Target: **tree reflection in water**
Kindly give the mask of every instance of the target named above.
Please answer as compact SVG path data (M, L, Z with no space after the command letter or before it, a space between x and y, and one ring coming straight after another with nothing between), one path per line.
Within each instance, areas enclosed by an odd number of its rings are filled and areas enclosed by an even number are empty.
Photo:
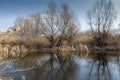
M120 54L114 57L115 61L114 59L114 64L116 64L118 68L119 75L120 77Z
M107 54L105 53L98 52L100 53L96 53L93 57L93 59L90 63L89 68L90 68L89 75L89 80L112 80L112 79L111 75L108 61L109 59Z
M40 65L36 65L36 69L34 70L34 74L29 73L25 76L27 76L27 79L25 80L75 80L74 78L75 72L77 68L76 67L77 65L73 59L74 58L70 56L66 56L64 57L60 54L62 53L58 53L54 54L52 53L51 52L50 57L47 61L44 62L42 66Z

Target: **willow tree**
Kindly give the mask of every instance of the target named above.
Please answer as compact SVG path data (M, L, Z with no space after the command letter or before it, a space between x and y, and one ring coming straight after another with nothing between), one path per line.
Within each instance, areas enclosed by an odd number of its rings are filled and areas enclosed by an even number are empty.
M114 5L111 0L97 0L93 6L90 10L88 10L87 14L88 22L89 26L90 26L93 37L94 40L96 45L99 46L103 46L107 45L106 41L108 37L110 34L110 30L112 29L114 20L115 20L115 14Z

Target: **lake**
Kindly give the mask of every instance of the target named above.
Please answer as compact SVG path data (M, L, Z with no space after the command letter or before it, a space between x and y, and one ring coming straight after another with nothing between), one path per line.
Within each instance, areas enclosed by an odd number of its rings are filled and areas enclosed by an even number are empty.
M76 53L68 53L71 55L63 56L62 57L61 53L36 53L30 54L22 58L14 60L12 59L1 61L0 62L0 80L120 80L120 57L119 53L103 52L97 52L89 54L87 57L79 57L74 54ZM62 54L64 54L63 52Z

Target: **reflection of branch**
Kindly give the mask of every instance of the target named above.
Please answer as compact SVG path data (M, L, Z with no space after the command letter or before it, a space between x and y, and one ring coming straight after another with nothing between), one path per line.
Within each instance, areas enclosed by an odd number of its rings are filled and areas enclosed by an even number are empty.
M107 65L108 75L109 79L107 80L111 80L111 75L107 64L106 67Z
M41 80L41 79L48 80L70 80L73 74L74 70L73 68L74 64L73 66L71 57L64 57L60 54L56 53L55 56L52 52L50 55L50 58L46 61L39 67L40 66L36 67L36 69L38 73L36 74L39 74L34 76L38 77L34 80L38 79L36 80L40 79ZM72 74L71 76L68 75Z
M106 80L111 80L111 75L109 70L107 58L106 60L107 57L104 56L106 55L99 55L95 56L95 59L94 59L92 64L91 67L89 74L89 80L93 79L92 78L92 74L97 80L105 79ZM95 68L95 72L94 69L93 68ZM94 74L95 74L95 75L94 76ZM97 75L97 76L96 77L96 75Z
M98 80L100 80L100 62L99 62L97 71L98 73Z
M58 59L63 72L65 72L64 68L63 65L64 67L63 60L63 59L60 53L56 55L58 56L57 57Z
M93 69L94 63L93 61L92 66L90 70L89 76L89 80L92 80L90 79Z

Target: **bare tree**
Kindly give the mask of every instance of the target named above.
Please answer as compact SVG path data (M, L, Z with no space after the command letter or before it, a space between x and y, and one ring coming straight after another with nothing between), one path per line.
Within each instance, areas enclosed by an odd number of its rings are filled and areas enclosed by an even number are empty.
M31 17L31 19L33 30L34 36L38 36L37 37L41 35L40 33L40 29L41 25L40 26L41 21L42 17L41 19L41 14L39 13L35 14L34 13Z
M69 42L70 44L71 42L74 38L78 31L76 23L75 17L71 10L70 10L68 5L66 4L62 4L59 9L61 10L57 11L57 7L55 3L52 1L51 1L48 6L48 10L46 14L41 15L41 19L42 18L40 22L40 31L45 38L46 36L46 38L50 43L50 47L52 47L57 46L57 47L61 46L63 41L65 40Z
M48 6L48 10L46 14L42 15L42 19L41 24L40 32L42 32L42 33L50 43L50 47L53 47L56 41L56 40L58 33L58 21L59 23L58 19L59 21L56 9L56 4L52 1L51 1Z
M18 17L15 22L15 26L20 26L22 30L21 31L21 36L24 36L25 34L25 29L23 29L25 24L25 18L23 17Z
M107 45L106 40L109 35L110 35L110 31L113 25L112 25L115 19L115 12L113 2L112 4L111 0L97 0L91 9L87 12L88 24L91 28L92 34L96 45L99 46L103 46Z
M68 42L68 43L72 43L71 42L77 33L78 31L76 23L75 17L71 10L70 10L68 5L67 4L63 4L61 7L60 20L59 28L60 34L60 36L58 37L60 37L57 45L59 45L59 46L63 44L61 43L65 40L69 41Z
M20 50L22 50L22 46L26 47L29 51L33 48L33 39L36 39L34 37L36 36L34 30L33 24L31 23L33 23L31 18L18 17L16 20L15 25L16 26L22 27L21 28L21 29L19 33L18 34L14 34L20 38L17 38L16 43L18 46L19 44Z

